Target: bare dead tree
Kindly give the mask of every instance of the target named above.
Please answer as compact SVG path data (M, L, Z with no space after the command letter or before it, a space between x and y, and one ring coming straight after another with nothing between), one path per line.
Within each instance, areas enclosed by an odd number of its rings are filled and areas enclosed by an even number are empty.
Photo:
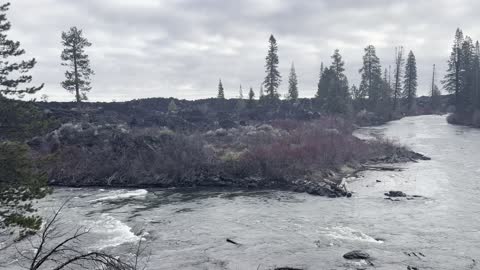
M111 254L101 251L87 251L82 248L82 239L89 233L89 229L81 226L72 232L63 230L59 227L60 223L60 213L67 203L66 202L48 218L43 228L35 234L25 238L36 252L31 256L25 255L17 249L18 253L22 257L29 262L29 265L23 265L24 268L32 270L47 269L59 270L64 269L87 269L110 270L132 270L145 269L140 267L140 257L146 248L146 245L140 240L136 248L133 259L124 261Z

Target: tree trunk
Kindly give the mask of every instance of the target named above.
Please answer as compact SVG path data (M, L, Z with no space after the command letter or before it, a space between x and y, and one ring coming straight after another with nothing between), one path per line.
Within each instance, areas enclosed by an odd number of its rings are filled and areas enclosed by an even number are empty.
M459 48L456 48L456 58L455 83L455 105L456 107L455 109L457 112L460 106L459 101L459 87L460 89L459 81L460 65L459 67L460 61L460 52Z
M80 97L79 88L78 75L77 58L77 50L76 45L74 45L73 49L73 53L74 71L75 88L76 94L76 101L79 106L81 101Z

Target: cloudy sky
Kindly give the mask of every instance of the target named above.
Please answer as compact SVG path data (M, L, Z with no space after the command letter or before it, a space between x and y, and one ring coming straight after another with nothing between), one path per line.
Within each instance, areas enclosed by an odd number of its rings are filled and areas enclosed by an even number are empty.
M437 64L440 77L445 69L455 29L460 27L475 40L480 38L480 27L478 23L480 0L407 0L403 1L369 0L108 0L11 0L12 4L8 16L12 23L10 38L20 40L29 57L37 57L38 64L33 73L36 82L46 85L40 94L47 94L50 100L73 100L73 96L61 88L64 70L60 63L60 34L71 26L80 27L93 46L88 49L92 67L96 73L93 79L93 88L88 98L97 101L125 100L148 97L172 97L189 99L204 98L215 96L218 79L223 79L227 97L237 97L240 83L244 88L253 87L257 92L264 76L264 60L267 50L269 34L274 33L279 45L280 69L284 81L279 90L282 95L286 93L288 72L291 62L295 63L299 81L300 97L312 97L315 93L321 61L330 64L330 56L335 48L339 49L344 59L350 83L358 85L363 49L368 44L375 45L383 67L387 67L393 63L395 46L403 45L407 51L412 49L416 55L419 72L419 94L426 94L430 83L432 65Z

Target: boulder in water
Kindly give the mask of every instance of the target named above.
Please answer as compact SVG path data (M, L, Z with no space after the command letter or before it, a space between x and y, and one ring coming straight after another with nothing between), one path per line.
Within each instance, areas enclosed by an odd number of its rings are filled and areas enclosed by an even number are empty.
M407 197L407 194L403 193L405 192L399 191L389 191L389 192L384 194L385 196L392 197Z
M371 256L367 253L363 251L359 250L353 250L355 251L351 251L343 255L344 258L347 259L351 260L356 259L369 259L370 257Z

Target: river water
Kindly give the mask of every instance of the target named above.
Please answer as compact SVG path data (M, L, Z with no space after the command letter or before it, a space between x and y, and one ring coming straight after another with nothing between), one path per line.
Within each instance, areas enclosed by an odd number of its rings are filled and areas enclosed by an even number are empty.
M349 180L349 187L354 193L352 198L326 198L289 192L269 191L246 192L238 191L224 191L180 192L176 190L144 190L56 189L54 194L40 203L42 213L47 213L68 198L72 198L68 209L62 212L62 223L71 226L85 226L91 228L87 243L90 248L103 248L112 252L123 253L141 237L148 242L149 269L271 269L282 266L310 269L406 269L411 266L421 269L480 269L475 260L480 260L480 130L448 125L444 116L421 116L406 118L378 127L359 130L359 137L374 134L384 135L432 158L432 160L398 165L403 171L385 172L373 171L365 172L358 178ZM349 262L342 258L342 254L355 249L366 250L372 257L373 267L364 261ZM413 200L386 201L383 193L390 190L401 190L408 194L424 196ZM239 246L226 242L227 238L239 242Z

